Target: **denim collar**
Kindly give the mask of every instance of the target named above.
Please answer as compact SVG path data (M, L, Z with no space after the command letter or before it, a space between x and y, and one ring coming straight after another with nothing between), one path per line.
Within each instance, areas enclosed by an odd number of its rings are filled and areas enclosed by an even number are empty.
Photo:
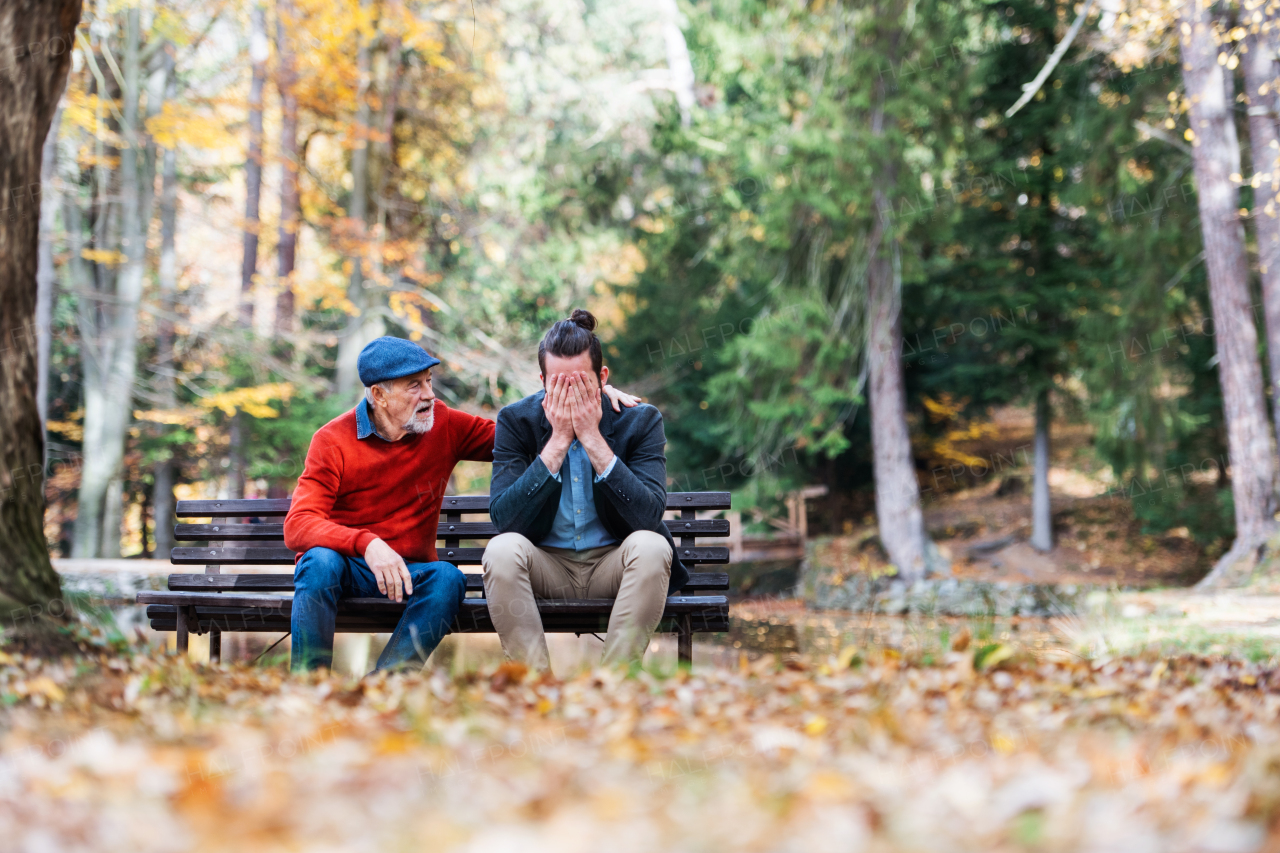
M377 431L373 423L370 413L368 399L362 399L356 408L357 432L357 440L364 440L374 435L386 441L385 437L381 436Z

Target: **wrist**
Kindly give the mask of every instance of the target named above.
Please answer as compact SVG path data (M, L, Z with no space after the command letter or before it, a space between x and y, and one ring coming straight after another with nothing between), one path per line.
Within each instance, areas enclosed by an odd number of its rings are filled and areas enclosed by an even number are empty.
M362 557L366 555L371 546L378 542L383 541L374 534L365 531L358 536L355 545L356 552Z

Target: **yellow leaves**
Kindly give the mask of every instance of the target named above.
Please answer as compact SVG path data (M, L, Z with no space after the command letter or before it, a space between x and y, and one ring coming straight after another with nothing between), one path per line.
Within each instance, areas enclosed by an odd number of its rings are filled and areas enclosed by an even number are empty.
M847 777L833 771L823 770L817 772L811 777L803 790L806 796L816 801L823 802L836 802L844 800L856 793L855 787Z
M1126 170L1130 176L1140 183L1148 183L1153 179L1154 173L1152 169L1144 164L1140 163L1134 158L1129 158L1125 163Z
M396 316L408 321L411 325L410 332L411 339L416 341L422 338L421 332L411 326L425 327L429 325L427 317L430 313L440 310L442 306L426 296L415 292L397 291L391 293L388 298L389 307Z
M626 243L618 248L609 248L596 254L590 259L590 263L597 267L601 279L608 284L616 286L629 286L635 283L639 274L647 268L647 262L643 254L637 246L631 243Z
M228 416L234 415L238 409L253 417L261 419L275 418L280 413L266 404L270 401L278 399L287 402L295 391L292 383L270 383L258 386L236 389L212 395L199 401L199 405L207 410L219 409Z
M80 251L82 258L96 264L107 266L117 266L127 262L127 256L119 251L112 250L84 249Z
M837 657L837 661L841 669L847 669L861 662L858 646L850 645L841 649Z
M46 427L49 432L53 432L63 436L72 441L83 441L83 428L82 424L59 421L48 421Z
M1188 141L1195 141L1196 136L1193 130L1188 127L1184 132L1184 138Z
M818 715L813 715L805 722L804 727L805 732L812 736L819 736L828 728L828 722L825 717Z
M658 234L663 233L666 229L666 222L661 218L657 218L642 214L636 217L633 223L639 229L649 233Z
M931 422L940 423L956 419L964 410L970 399L966 397L956 401L950 392L945 392L935 399L926 395L922 399Z
M125 140L116 132L110 129L104 120L115 110L119 111L121 104L119 100L103 98L85 91L77 87L69 87L66 93L63 120L71 127L80 129L105 143L118 148L126 146Z
M1013 738L1002 733L998 733L991 738L992 747L999 753L1003 755L1009 755L1014 751L1017 745Z
M146 130L162 148L174 149L180 146L207 149L237 148L242 144L240 139L228 131L224 121L193 105L169 101L165 103L161 112L146 121Z
M28 681L20 681L13 686L13 692L20 697L32 699L34 704L41 708L47 701L60 704L66 699L65 694L61 687L46 675L42 675Z
M374 753L385 756L403 754L407 752L418 744L418 739L409 732L388 732L380 737L374 746Z
M203 414L199 408L182 408L169 410L134 410L133 415L135 420L168 425L189 425L200 419Z

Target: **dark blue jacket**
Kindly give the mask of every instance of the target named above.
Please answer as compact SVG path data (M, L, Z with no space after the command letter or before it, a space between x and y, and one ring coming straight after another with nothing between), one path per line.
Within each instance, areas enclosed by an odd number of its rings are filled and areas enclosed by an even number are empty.
M665 435L661 413L653 405L643 404L615 413L603 399L600 432L618 459L607 480L593 484L593 498L599 518L610 535L621 541L634 531L645 530L661 533L671 546L673 555L669 594L683 587L689 580L688 570L680 561L674 541L662 520L666 505ZM501 532L518 532L536 544L549 535L559 506L562 483L554 479L539 456L553 432L541 405L546 391L540 391L498 411L490 496L490 517Z

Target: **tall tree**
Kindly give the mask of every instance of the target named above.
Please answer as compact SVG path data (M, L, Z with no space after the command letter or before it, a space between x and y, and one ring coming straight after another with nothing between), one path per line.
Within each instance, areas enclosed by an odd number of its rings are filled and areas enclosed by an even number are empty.
M880 161L870 163L876 177L873 198L877 217L871 233L870 263L867 270L868 330L867 351L869 400L877 517L880 539L901 578L913 582L926 574L927 541L906 416L906 392L902 361L900 244L894 226L891 198L897 177L897 163L892 150L881 147L871 155ZM888 83L882 74L875 83L870 128L872 137L883 146L885 135L885 105ZM885 34L886 60L892 64L901 61L896 50L902 34L892 27Z
M0 328L5 336L0 363L0 479L5 499L0 501L0 596L10 604L26 607L34 619L13 626L19 634L48 635L51 604L60 595L60 582L51 564L43 526L44 496L42 488L19 485L19 477L29 480L43 470L43 434L36 392L38 386L36 345L29 334L13 335L13 330L29 330L35 321L40 217L32 189L40 185L42 152L67 77L74 38L81 11L80 0L45 2L14 0L0 6L0 56L19 58L17 67L0 76L0 199L27 201L20 215L0 216Z
M948 357L933 368L916 370L921 392L967 398L976 409L1013 402L1032 405L1034 413L1031 546L1044 552L1054 548L1049 482L1052 410L1051 397L1057 378L1070 373L1079 338L1079 318L1100 307L1096 296L1108 259L1097 253L1093 220L1080 214L1096 188L1084 183L1083 128L1091 116L1093 98L1088 92L1090 68L1075 49L1061 47L1061 25L1070 10L1064 3L1004 0L988 6L986 25L995 32L1008 27L1010 36L988 46L975 67L973 111L966 122L966 166L956 177L961 185L981 188L949 215L954 231L936 238L959 248L950 262L940 257L930 304L938 312L931 326L949 328ZM1066 60L1042 74L1056 54ZM1025 88L1032 78L1039 82L1032 91Z
M155 147L147 134L144 121L144 56L155 56L156 44L144 46L140 8L126 11L123 24L123 61L117 69L108 37L101 42L102 55L118 88L122 104L117 127L124 146L119 150L118 189L103 200L107 229L94 236L98 252L120 257L119 270L99 275L106 286L95 295L99 301L84 343L94 342L96 351L86 360L85 393L85 446L93 449L84 459L73 552L78 556L120 556L120 525L123 517L123 459L128 428L132 417L137 360L137 331L147 263L147 239L154 197ZM113 183L109 174L99 184L100 194ZM154 97L145 104L153 114L160 106Z
M37 274L38 292L35 327L38 344L38 363L39 367L37 397L42 425L47 423L50 358L52 346L52 311L56 281L54 258L54 231L57 219L58 199L55 186L58 156L58 139L61 109L55 112L42 152L40 227L40 243Z
M1273 528L1276 503L1271 431L1267 419L1263 380L1249 289L1249 275L1237 187L1231 176L1239 171L1239 142L1232 112L1233 82L1223 64L1219 64L1212 5L1204 0L1187 0L1180 8L1183 79L1188 97L1199 213L1209 279L1219 377L1222 388L1236 527L1236 544L1218 565L1222 570L1234 561L1234 557L1253 546ZM1206 581L1212 584L1220 574L1217 569Z
M260 2L255 2L251 10L250 56L252 69L249 98L249 144L245 172L246 193L245 220L243 228L243 255L239 314L241 324L247 328L252 327L254 311L254 278L256 274L260 228L260 199L262 180L264 129L263 124L263 98L269 53L267 38L265 9Z
M156 362L154 370L160 407L171 411L177 408L177 367L174 348L177 277L176 240L178 179L175 147L171 144L165 148L162 159L159 210L161 238L157 275L160 304L157 333ZM174 544L175 501L174 488L177 478L177 464L172 447L165 447L153 470L153 492L152 501L156 555L162 560L169 554ZM164 66L166 71L165 98L170 102L176 98L178 84L172 47L166 50ZM172 427L161 427L164 433L172 432Z
M275 323L276 335L287 336L292 332L295 306L292 280L295 267L298 231L300 224L299 185L300 156L298 134L297 62L292 31L297 24L296 13L292 0L276 0L277 89L280 97L282 115L280 133L281 188L280 193L281 206L277 250L277 282L278 288Z
M359 386L356 365L359 353L367 343L384 333L382 316L370 310L376 306L369 289L364 265L368 232L368 207L370 155L370 136L372 116L370 96L372 47L368 36L358 29L356 113L352 131L354 136L351 157L352 188L347 213L348 228L347 241L352 248L348 255L350 270L347 298L357 310L339 339L335 391L340 396L348 395ZM369 5L369 0L361 0L362 9Z
M1280 63L1276 54L1280 46L1280 24L1274 4L1262 3L1266 17L1244 41L1243 67L1254 189L1254 217L1270 373L1274 425L1280 441L1280 213L1277 202L1280 185L1280 119L1277 114L1277 89L1280 85Z

